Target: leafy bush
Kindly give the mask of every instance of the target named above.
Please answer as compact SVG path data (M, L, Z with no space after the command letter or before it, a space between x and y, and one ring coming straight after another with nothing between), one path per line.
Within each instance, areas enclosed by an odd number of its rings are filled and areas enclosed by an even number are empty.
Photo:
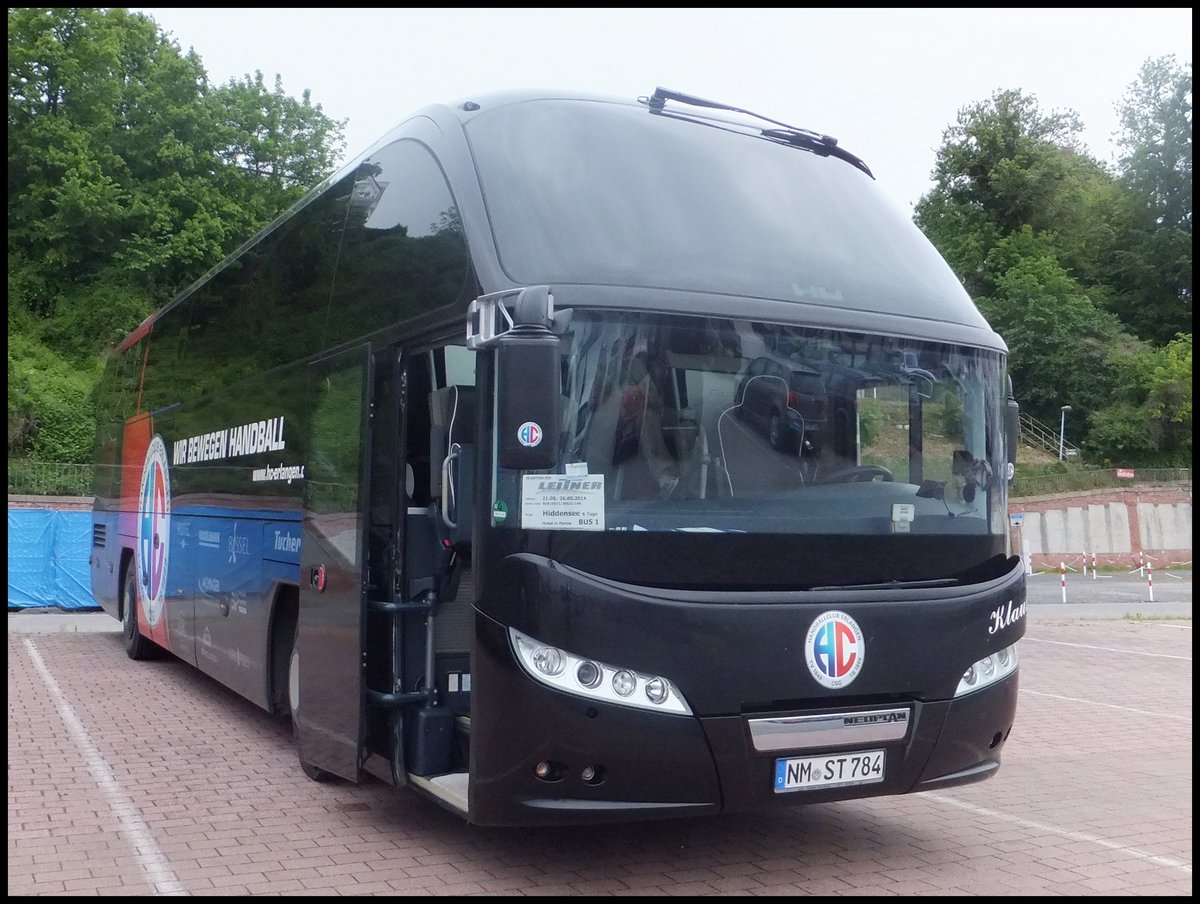
M88 367L67 362L40 342L27 335L17 335L10 332L8 352L9 383L8 394L10 458L28 456L39 460L69 463L88 463L92 460L95 431L95 420L90 396L99 372L99 359L94 359Z

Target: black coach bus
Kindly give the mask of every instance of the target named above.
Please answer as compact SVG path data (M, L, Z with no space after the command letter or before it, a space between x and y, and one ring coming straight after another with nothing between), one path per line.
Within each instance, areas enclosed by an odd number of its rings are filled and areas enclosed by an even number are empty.
M312 779L377 780L408 787L479 825L529 825L681 817L944 788L994 775L1017 708L1017 640L1025 633L1025 572L1011 551L1006 510L1017 414L1006 374L1006 348L927 240L880 192L868 167L828 136L662 88L639 99L499 94L426 109L411 117L145 322L118 347L100 385L92 575L95 598L123 624L126 652L136 660L170 652L292 724L301 767Z

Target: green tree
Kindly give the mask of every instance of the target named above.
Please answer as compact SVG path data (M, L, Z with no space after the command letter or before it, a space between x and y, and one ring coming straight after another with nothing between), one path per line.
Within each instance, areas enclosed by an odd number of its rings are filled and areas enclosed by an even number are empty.
M246 76L241 80L231 80L216 93L215 98L222 121L228 125L222 134L223 146L218 149L221 157L238 171L255 177L253 184L269 183L281 191L312 187L333 169L343 148L339 125L323 115L320 105L312 106L310 90L305 89L299 102L284 93L281 76L276 75L272 91L267 89L261 71L256 71L253 77Z
M119 8L9 8L9 28L9 369L36 366L50 385L73 374L95 375L98 355L298 199L330 171L341 152L344 123L329 119L305 92L299 101L284 95L280 78L269 91L260 75L213 88L196 53L184 53L148 17ZM46 438L65 418L52 415L44 394L9 379L9 455L33 452L33 437L40 437L39 455L76 445L48 443ZM69 406L76 421L90 421L86 400Z
M1122 349L1109 357L1113 374L1114 396L1110 404L1092 415L1087 452L1091 457L1103 464L1137 466L1167 466L1190 467L1192 458L1192 344L1190 335L1181 335L1165 346L1153 347L1145 343Z
M1097 366L1121 340L1121 331L1114 317L1097 309L1070 274L1062 267L1052 241L1027 227L998 241L984 262L996 287L991 294L976 299L981 311L1010 347L1009 370L1022 406L1039 418L1049 422L1062 404L1070 404L1084 416L1104 405L1111 391L1108 369Z
M918 203L915 213L917 223L943 253L973 296L994 290L993 275L984 262L991 249L1004 236L1028 226L1039 232L1047 230L1053 202L1065 177L1068 163L1064 149L1077 150L1081 123L1073 111L1043 114L1035 99L1016 91L998 91L987 101L968 106L959 112L956 122L945 131L933 170L934 188Z
M1192 87L1191 66L1178 64L1173 56L1147 60L1120 103L1121 129L1117 137L1123 153L1118 162L1121 182L1128 191L1128 214L1121 252L1113 259L1112 280L1121 290L1113 296L1112 308L1138 335L1162 345L1171 341L1178 333L1191 332L1192 282Z
M934 171L934 188L916 205L915 220L938 247L1010 349L1010 370L1022 409L1047 422L1055 424L1061 404L1069 404L1079 413L1072 419L1083 435L1076 438L1096 461L1131 455L1135 438L1139 457L1177 457L1190 443L1169 423L1162 429L1132 430L1133 417L1154 415L1148 366L1141 366L1152 350L1129 333L1119 314L1132 306L1131 281L1115 278L1147 263L1147 256L1134 226L1138 192L1084 153L1077 140L1079 121L1073 113L1043 114L1034 99L1016 91L998 91L986 102L965 107L945 133ZM1176 392L1161 388L1154 398L1169 399Z
M1100 277L1100 264L1111 256L1118 230L1124 194L1113 176L1082 150L1078 137L1082 124L1072 111L1044 113L1034 98L1017 91L998 91L987 101L965 107L945 133L936 158L933 189L916 205L915 220L940 250L974 296L992 293L996 287L994 271L985 260L998 241L1027 227L1050 244L1064 269L1094 296L1109 291Z

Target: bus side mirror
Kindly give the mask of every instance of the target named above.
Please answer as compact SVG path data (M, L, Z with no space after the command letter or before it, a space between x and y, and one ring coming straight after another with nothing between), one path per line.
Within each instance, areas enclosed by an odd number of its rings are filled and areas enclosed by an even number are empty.
M553 300L546 286L526 288L520 293L514 311L512 328L494 339L496 361L497 463L500 468L512 470L543 470L557 467L559 454L561 381L560 370L560 339L553 331Z
M1010 380L1005 421L1007 468L1010 481L1015 472L1015 468L1020 434L1019 405L1012 394Z

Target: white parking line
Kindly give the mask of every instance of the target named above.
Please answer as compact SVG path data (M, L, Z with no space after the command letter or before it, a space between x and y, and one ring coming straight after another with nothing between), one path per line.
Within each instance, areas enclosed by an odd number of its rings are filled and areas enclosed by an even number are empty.
M1143 710L1081 698L1077 698L1020 688L1019 693L1023 695L1031 695L1072 702L1081 703L1115 709L1140 715L1150 716L1156 718L1171 719L1191 723L1191 716L1180 716L1172 714L1161 713Z
M1175 624L1160 622L1152 622L1147 624L1152 627L1166 628L1170 628L1182 630L1192 630L1192 625Z
M1024 827L1046 832L1068 840L1085 842L1123 853L1144 861L1191 874L1192 868L1190 863L1149 853L1124 846L1097 836L1066 830L983 808L943 795L926 792L921 797L960 808L991 819L997 819Z
M134 850L135 859L147 873L150 883L159 895L187 895L188 893L178 881L166 856L157 845L150 829L140 817L135 806L122 789L96 747L31 640L23 637L24 644L32 661L43 680L68 730L82 753L89 771L107 800L110 809Z
M1158 658L1179 660L1191 662L1193 657L1148 652L1116 648L1111 648L1082 644L1033 638L1026 636L1021 639L1021 643L1031 642L1051 644L1099 651L1120 653Z

